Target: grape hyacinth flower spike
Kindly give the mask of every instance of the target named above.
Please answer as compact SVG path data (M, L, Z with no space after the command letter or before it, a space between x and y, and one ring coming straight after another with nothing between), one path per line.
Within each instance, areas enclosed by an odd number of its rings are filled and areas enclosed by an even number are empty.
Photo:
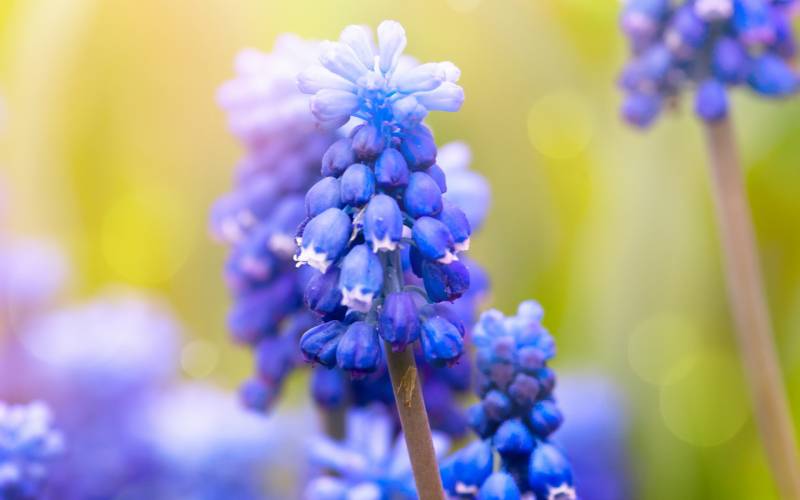
M320 156L339 136L333 131L320 129L309 110L309 97L297 90L296 75L315 60L318 44L289 35L279 37L272 52L264 53L251 49L243 50L235 59L236 76L219 89L218 102L228 115L229 128L244 146L245 154L238 167L235 188L216 202L211 212L211 233L231 248L224 274L234 300L228 321L233 340L253 350L256 368L253 376L242 385L240 393L245 405L263 413L273 405L286 378L299 361L295 346L300 334L317 321L303 306L303 294L310 272L296 272L292 259L295 249L295 230L307 212L321 213L332 203L336 205L340 196L338 179L328 185L317 187L304 197L315 180ZM350 235L347 229L340 237L346 242Z
M791 26L792 17L799 11L796 0L628 0L623 9L620 26L630 42L632 59L624 68L619 82L625 96L621 114L630 124L644 129L654 122L667 102L676 101L685 88L695 88L695 112L704 124L719 232L723 248L729 300L735 320L739 347L758 427L778 489L784 498L800 498L800 466L792 420L775 348L770 317L760 269L752 221L743 184L739 155L729 109L728 89L743 85L764 98L781 98L793 96L800 90L800 77L793 67L797 49Z
M402 54L407 42L404 28L396 21L385 21L377 28L377 46L373 44L371 33L361 26L347 26L337 42L322 42L318 64L299 74L298 89L311 95L310 109L323 128L337 128L349 122L358 123L348 136L333 143L321 158L322 178L306 195L306 218L298 233L297 266L306 264L328 277L311 279L328 287L320 296L340 297L341 308L322 310L324 323L304 333L300 346L308 360L327 366L335 366L360 376L377 370L384 356L388 366L418 490L424 498L444 498L420 384L412 347L418 338L427 364L444 365L456 362L463 351L463 326L441 315L435 303L455 300L469 289L469 273L457 255L469 245L469 222L460 209L442 199L447 184L443 170L436 165L437 149L432 133L422 122L430 111L458 111L464 99L463 90L456 83L461 73L452 62L417 64ZM423 280L424 288L406 288L403 253L408 251L414 272Z
M346 500L356 498L407 500L414 500L418 498L407 450L402 436L395 437L394 421L383 407L376 405L366 408L353 410L348 414L346 439L338 443L327 437L316 437L308 444L311 464L329 473L313 478L305 489L305 500ZM449 447L449 439L440 433L433 433L433 440L437 456L443 455Z
M37 499L47 478L49 464L60 455L63 449L63 442L61 434L52 428L52 418L49 408L42 403L35 402L27 405L10 405L0 401L0 498L19 499Z
M311 393L326 422L345 421L341 416L348 408L365 408L377 403L393 410L396 403L386 364L382 361L377 371L360 378L347 377L340 368L329 370L323 366L335 366L335 343L328 344L328 338L336 338L335 333L331 336L308 337L306 341L322 342L316 346L306 345L308 350L322 349L322 345L330 345L331 349L321 354L319 366L312 368ZM472 368L469 359L462 357L456 365L434 366L424 362L424 352L416 350L415 355L423 385L422 390L431 429L445 433L453 439L462 438L467 430L466 416L458 401L460 396L469 393ZM462 208L473 231L480 228L490 205L490 190L485 178L470 168L471 155L467 144L455 142L443 145L437 153L437 164L445 173L437 183L441 182L446 190L442 198ZM388 294L382 307L382 313L378 320L379 335L399 351L419 339L421 324L416 314L418 290ZM477 318L477 311L489 292L489 279L480 266L468 258L460 257L460 261L470 270L470 287L462 296L451 303L447 302L436 304L439 315L449 318L454 325L461 323L466 327L465 334ZM306 304L323 317L343 308L342 295L338 287L339 271L335 268L324 274L318 274L306 288ZM381 211L365 213L364 225L367 238L377 232L377 239L385 242L374 247L389 246L393 241L392 235L402 236L403 224L389 225L377 217ZM410 252L407 246L403 254L404 277L407 286L424 287L424 280L415 274L410 261ZM378 195L373 198L370 207L381 208L390 202L395 203L388 195ZM343 426L329 427L329 436L339 439L345 436ZM326 177L332 182L338 178ZM333 323L333 332L339 328Z
M532 494L536 499L559 500L572 500L576 498L570 465L563 453L549 438L562 423L562 416L554 398L555 374L546 364L555 354L555 343L541 323L543 312L541 306L533 300L521 303L515 316L507 317L495 309L485 312L473 330L478 376L476 389L481 401L470 409L470 424L479 439L449 457L442 466L441 471L445 488L452 497L486 500L527 498ZM499 471L494 467L495 453L500 457Z

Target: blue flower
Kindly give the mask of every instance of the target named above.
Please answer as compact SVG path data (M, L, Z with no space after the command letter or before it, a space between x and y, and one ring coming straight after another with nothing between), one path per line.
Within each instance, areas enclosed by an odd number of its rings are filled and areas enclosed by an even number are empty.
M381 337L392 345L394 350L403 350L405 346L419 338L420 332L419 312L412 292L396 292L387 295L381 311L379 322L379 329Z
M714 79L708 79L700 84L696 94L695 103L695 110L696 114L708 122L716 122L726 117L728 110L728 101L724 85L720 82Z
M575 491L573 487L572 469L563 454L556 446L546 442L539 442L531 455L528 470L530 486L538 498L557 499L575 499Z
M601 373L591 371L562 375L559 381L558 398L566 419L565 423L554 436L553 441L558 443L568 456L573 470L576 490L581 492L581 497L589 499L615 499L632 498L633 467L628 454L628 435L630 427L624 394L620 386Z
M355 207L362 206L368 202L375 192L375 176L372 170L364 164L356 163L348 167L341 178L341 202L346 205L350 205Z
M455 362L461 354L463 347L463 333L451 322L440 316L437 315L424 319L422 323L421 338L422 347L425 358L430 364L439 365Z
M412 236L419 252L426 259L444 264L448 264L457 260L455 244L453 237L446 225L439 220L429 217L421 217L415 223L412 230Z
M482 485L478 493L477 500L520 500L521 494L512 475L502 472L498 472L491 475Z
M63 451L63 436L52 428L52 419L49 408L39 401L26 405L10 405L0 401L0 498L10 498L31 499L36 498L46 481L50 465Z
M707 122L722 120L727 114L726 87L734 87L746 82L751 89L761 96L777 99L797 93L800 81L792 63L797 48L790 25L797 8L795 0L682 0L674 3L664 0L629 0L622 13L621 25L630 42L632 59L624 68L620 81L625 97L621 112L626 121L643 129L654 123L665 101L673 101L688 89L696 89L695 110L698 117Z
M458 254L468 249L471 230L467 217L457 204L442 200L448 184L443 169L436 166L437 148L430 130L420 122L430 110L457 110L464 95L455 83L459 72L451 63L414 65L401 56L406 40L402 26L389 20L378 27L378 46L374 48L367 31L356 25L343 30L340 41L322 44L319 66L309 68L297 78L300 90L313 95L310 109L322 124L339 126L353 118L357 125L347 137L334 142L323 156L321 174L330 180L317 181L306 196L306 219L299 227L297 265L308 264L326 275L309 278L306 303L325 320L357 321L359 332L379 332L392 349L402 350L420 338L425 359L437 365L454 363L462 353L464 332L456 313L419 308L416 303L453 301L469 292L469 268L458 262ZM360 374L376 370L381 362L378 335L358 334L359 342L340 344L336 366ZM330 288L334 273L338 269L341 308L333 304L338 297ZM329 365L327 358L321 361L309 336L307 358Z
M179 343L182 327L166 304L141 292L122 288L110 289L89 301L40 315L23 330L22 341L41 372L47 377L48 385L58 391L79 392L82 398L91 398L111 406L118 406L174 376Z
M359 312L368 312L372 307L373 299L381 292L384 282L383 266L375 253L364 244L353 247L342 262L339 284L342 296L342 305Z
M477 391L482 400L469 410L469 423L481 440L472 445L476 449L489 449L489 455L496 451L500 457L500 470L490 477L493 468L464 468L460 470L454 466L464 460L459 451L442 465L442 473L447 491L455 495L473 495L468 498L505 499L525 498L532 493L536 498L547 499L572 500L576 498L570 465L564 456L549 440L551 435L561 424L562 416L553 399L554 375L545 363L555 355L555 347L551 337L541 324L543 313L541 306L532 300L520 304L516 316L508 317L493 309L484 313L473 330L473 337L476 350L476 362L479 372ZM476 470L486 471L479 475Z
M306 215L311 218L315 217L330 208L339 208L343 205L341 187L339 179L334 177L324 177L311 187L306 194L305 201Z
M335 128L345 124L353 115L373 125L387 138L397 127L409 129L419 124L431 110L458 111L463 101L463 90L456 84L461 72L450 62L416 65L401 55L407 43L404 28L396 21L383 21L378 28L378 47L374 46L369 32L361 26L349 26L342 31L339 42L323 42L319 59L321 65L309 68L300 74L298 80L300 91L312 95L311 110L322 124Z
M296 483L301 480L296 464L303 459L304 449L297 443L297 434L315 428L311 412L281 412L267 418L242 410L228 393L210 385L192 384L177 384L167 390L154 395L141 406L135 416L137 438L154 462L151 470L131 481L122 491L110 492L109 498L126 492L135 498L190 498L200 500L222 500L228 498L247 500L276 500L280 498L299 498ZM89 494L75 498L87 498Z
M300 348L306 359L320 364L327 367L331 367L335 365L338 346L341 339L348 327L340 321L334 320L316 326L310 329L303 334L300 340Z
M243 51L236 59L234 78L223 85L218 92L218 101L227 114L230 129L243 145L243 157L237 166L233 190L219 199L211 212L211 232L221 241L229 245L230 253L225 270L226 282L234 300L229 322L234 339L252 347L258 354L260 367L239 391L247 406L264 412L278 397L283 380L294 367L283 348L274 352L275 369L264 369L274 355L264 346L296 343L301 333L318 321L305 310L303 289L315 273L306 266L298 272L294 267L293 257L297 254L298 225L310 226L307 242L314 241L301 256L318 269L327 269L330 260L344 255L351 233L349 216L341 218L339 248L330 227L321 228L314 237L315 227L331 222L329 210L342 208L340 175L355 161L349 139L334 131L321 129L309 109L311 98L297 89L297 74L316 61L320 44L288 35L278 37L272 52L264 53L251 49ZM341 319L344 308L338 304L338 274L334 277L337 287L332 290L318 280L305 297L326 320ZM325 154L321 169L336 175L319 180L320 161ZM344 143L332 148L337 140Z
M351 411L348 415L346 439L340 443L325 437L318 437L312 440L309 447L312 463L329 474L317 477L308 484L304 498L311 500L347 500L357 498L409 500L417 500L417 495L403 435L396 435L394 429L396 424L380 406L374 406L364 409ZM449 439L438 433L434 433L434 445L437 455L441 456L449 446Z
M0 300L4 305L4 311L0 314L7 323L20 323L49 303L63 287L69 276L69 269L61 249L53 242L42 239L18 239L11 241L4 241L0 246Z
M329 208L309 221L303 230L301 239L302 243L300 246L301 252L296 258L298 265L307 264L322 272L326 272L328 268L345 253L352 231L352 226L350 218L345 212L337 208Z
M403 202L405 210L414 218L418 218L424 216L436 216L442 209L442 194L438 185L434 179L425 173L421 172L414 172L409 179L408 185L405 190Z
M443 461L440 468L445 490L454 495L467 495L477 493L480 487L492 474L494 462L493 450L488 442L480 441L475 441L453 454Z
M337 365L344 370L348 371L354 375L361 375L373 372L377 369L382 358L382 349L375 326L364 321L356 321L348 326L338 343L336 354Z
M365 211L363 225L364 237L374 252L387 251L392 251L396 250L403 234L403 220L401 211L396 201L392 198L384 194L379 194L371 199Z

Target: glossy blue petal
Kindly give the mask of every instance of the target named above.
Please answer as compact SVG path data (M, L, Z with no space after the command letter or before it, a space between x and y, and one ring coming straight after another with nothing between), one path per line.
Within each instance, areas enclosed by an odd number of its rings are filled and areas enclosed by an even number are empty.
M544 439L559 428L563 421L563 417L561 412L553 400L541 400L532 409L530 419L532 429L540 439Z
M300 340L300 347L301 351L307 360L318 363L327 367L333 367L336 363L336 354L339 343L347 328L348 327L339 321L331 321L314 327L305 332Z
M339 287L342 294L342 305L359 312L367 312L371 309L373 300L382 290L384 281L384 270L379 258L365 244L361 244L352 248L342 262L339 283Z
M351 140L345 138L337 141L331 145L322 158L321 173L324 176L333 176L338 177L352 164L356 162L355 154L352 147Z
M381 346L375 326L363 321L357 321L349 326L339 342L336 354L336 360L339 368L357 374L363 374L372 372L376 370L382 358Z
M535 445L534 437L530 430L520 419L516 419L503 422L495 433L492 439L494 447L503 455L522 456L529 454L533 449Z
M412 231L412 236L417 249L421 256L429 260L438 261L444 263L449 263L455 260L455 246L453 238L448 228L439 220L429 217L421 217L415 221Z
M503 472L496 472L490 476L482 486L477 496L477 500L520 500L521 493L512 476Z
M467 268L459 261L455 261L449 264L443 264L431 261L424 261L422 264L422 274L424 286L430 300L434 302L454 301L460 297L469 289L470 283L470 274Z
M375 164L375 175L378 186L386 189L403 187L408 184L410 173L406 160L398 150L393 148L387 148L381 154Z
M406 132L401 143L400 150L408 165L413 170L423 170L435 164L437 151L434 139L429 129L423 125L419 126Z
M305 206L307 216L312 218L320 214L329 208L340 208L342 205L339 179L332 177L324 177L309 189L305 197Z
M557 498L567 500L575 500L576 496L573 487L572 469L562 453L556 446L545 442L539 442L530 457L528 476L530 486L538 498ZM558 498L557 494L564 495Z
M362 124L356 128L352 135L352 148L356 156L359 160L366 161L372 160L378 157L383 151L386 146L386 140L384 136L375 126L368 124Z
M471 229L470 224L464 212L457 206L449 201L445 200L443 204L442 210L438 217L448 228L454 240L457 251L465 251L469 249L469 241L471 233Z
M406 212L414 218L418 218L424 216L436 216L441 212L443 203L441 190L434 179L424 172L415 172L410 176L408 185L405 190L403 200L403 205Z
M403 217L397 202L392 198L384 194L378 194L371 199L365 211L363 223L363 232L365 240L374 252L396 250L402 238L403 228Z
M307 264L325 273L332 263L342 256L347 248L352 232L352 223L350 217L340 209L334 208L329 208L309 221L303 230L301 241L301 253L295 258L299 264Z
M375 187L376 183L374 174L370 168L363 164L357 163L348 167L341 178L341 203L348 205L358 207L367 203L375 192Z
M379 333L384 340L390 343L394 351L403 351L406 346L419 338L420 330L419 312L415 302L415 298L413 292L396 292L387 295L381 310L379 320Z
M435 365L440 365L456 361L462 353L463 349L463 342L462 333L451 323L445 319L439 316L434 316L424 320L422 324L421 339L423 351L426 361Z
M338 267L332 267L325 273L316 273L306 286L304 296L305 303L309 309L323 316L332 314L343 309L341 303L342 299L342 295L339 288L340 270Z
M494 459L491 447L487 441L475 441L447 458L442 466L442 476L445 489L452 494L456 494L460 490L470 490L477 492L480 487L492 473Z

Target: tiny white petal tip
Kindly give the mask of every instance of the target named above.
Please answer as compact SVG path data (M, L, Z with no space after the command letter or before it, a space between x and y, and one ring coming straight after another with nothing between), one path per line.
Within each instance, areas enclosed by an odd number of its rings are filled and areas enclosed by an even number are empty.
M388 234L381 239L373 238L371 241L372 249L375 254L381 251L392 251L396 250L398 246L397 242L392 240Z
M464 252L469 250L470 246L470 239L469 237L467 238L461 242L456 242L454 246L456 252Z
M300 267L305 264L306 264L318 270L324 274L333 262L329 260L327 254L318 252L312 247L302 247L299 255L294 256L294 260L296 261L296 267Z
M351 309L359 312L366 313L371 309L374 293L370 292L365 292L362 288L348 289L344 288L342 291L342 299L341 304Z
M437 262L441 263L446 265L459 260L456 254L448 250L445 254L444 256L437 260Z

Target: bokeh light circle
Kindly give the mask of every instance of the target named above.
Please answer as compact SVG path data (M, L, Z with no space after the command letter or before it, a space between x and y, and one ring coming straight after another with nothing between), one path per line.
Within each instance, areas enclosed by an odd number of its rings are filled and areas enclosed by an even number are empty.
M204 378L213 373L219 363L219 350L217 346L209 341L201 340L195 340L186 344L181 351L180 361L182 369L189 377L196 378Z
M561 90L546 95L536 101L529 110L528 119L528 133L530 142L539 153L550 158L561 160L574 158L583 153L590 143L594 135L594 122L590 104L585 97L575 91Z
M701 329L686 316L665 313L648 318L639 324L628 336L628 359L633 371L643 380L657 386L664 386L685 376L697 360L695 353L703 348L704 342Z
M741 430L749 415L746 389L739 364L735 357L721 351L707 349L694 354L696 361L684 377L662 388L660 396L660 412L666 427L679 439L696 446L707 447L719 445L731 439Z

